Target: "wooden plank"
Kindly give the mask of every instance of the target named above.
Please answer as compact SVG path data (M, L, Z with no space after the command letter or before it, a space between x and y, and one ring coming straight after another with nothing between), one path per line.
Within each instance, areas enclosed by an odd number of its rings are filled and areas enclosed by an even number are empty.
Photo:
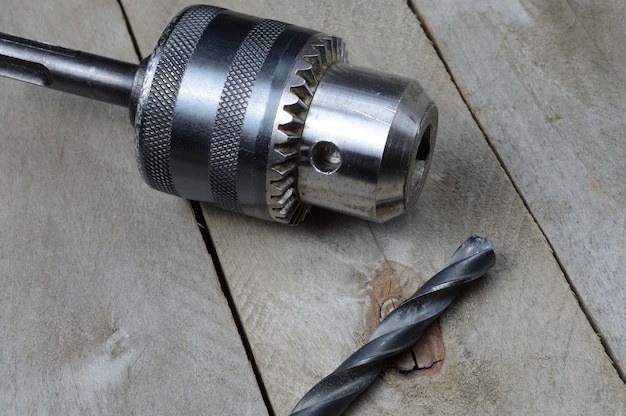
M619 0L534 2L522 0L463 2L451 0L434 2L417 0L416 5L425 18L468 101L550 242L585 307L612 351L623 376L626 376L626 316L624 312L626 288L622 281L626 275L626 157L626 117L626 99L623 93L626 86L626 62L624 22L626 15L626 3Z
M245 12L288 21L342 35L348 43L352 62L419 78L436 99L441 111L440 134L431 173L417 208L405 216L382 226L315 209L304 225L292 229L204 207L206 219L275 413L287 414L303 393L365 341L382 303L405 294L400 287L417 287L420 274L428 278L444 265L454 248L470 234L477 233L493 239L499 257L497 266L487 278L465 294L440 321L440 336L435 330L430 356L433 369L417 371L407 378L390 369L350 410L349 414L621 414L626 412L626 389L574 297L550 249L474 121L406 2L318 1L314 8L309 1L239 1L214 1L215 4ZM141 50L148 51L160 34L148 22L165 23L184 3L125 1Z
M133 135L126 110L5 79L0 79L0 278L0 374L0 408L3 414L19 415L34 414L65 415L106 414L266 414L266 410L226 302L188 203L150 190L141 182L135 165ZM25 2L1 0L0 30L136 62L121 10L116 1L85 2L77 0Z

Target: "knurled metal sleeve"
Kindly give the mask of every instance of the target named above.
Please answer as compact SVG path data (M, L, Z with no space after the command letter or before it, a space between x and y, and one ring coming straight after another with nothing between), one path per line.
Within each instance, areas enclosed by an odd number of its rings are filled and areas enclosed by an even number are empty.
M262 20L250 31L239 48L229 69L226 81L222 91L210 141L209 168L209 178L213 199L218 206L228 210L240 213L242 212L238 197L237 186L237 168L239 155L240 137L249 101L256 78L279 35L287 28L288 24L271 20Z
M149 64L156 65L155 69L148 67L148 75L153 71L153 76L144 80L144 88L147 93L147 97L140 99L140 107L137 114L136 139L136 152L139 169L146 182L152 187L163 192L178 195L173 183L170 166L171 142L171 131L176 101L184 71L195 48L208 25L223 9L210 6L196 6L188 8L165 30Z
M293 416L330 416L342 414L353 400L369 386L377 377L387 359L408 349L419 339L426 328L449 306L457 295L461 287L483 275L495 264L495 255L490 241L474 235L464 242L453 255L444 269L439 272L421 287L417 292L389 314L377 327L366 344L353 354L332 373L312 388L298 403L291 414Z

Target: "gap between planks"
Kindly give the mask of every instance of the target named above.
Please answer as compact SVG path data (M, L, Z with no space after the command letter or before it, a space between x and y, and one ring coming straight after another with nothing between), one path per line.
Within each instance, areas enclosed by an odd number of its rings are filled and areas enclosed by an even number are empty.
M191 206L200 232L204 241L206 247L211 257L221 290L227 302L240 337L247 357L250 364L263 400L268 412L268 416L275 416L268 393L255 357L241 317L238 311L216 248L206 222L199 202L195 201L190 201Z
M256 381L265 406L269 416L275 416L267 390L264 383L243 324L235 303L224 272L216 249L210 234L209 229L204 218L199 202L195 201L189 201L197 226L213 264L222 293L227 302L234 322ZM138 42L123 4L121 0L117 0L121 12L136 55L140 63L143 58Z
M122 2L122 0L117 0L117 3L120 8L121 13L123 18L135 52L140 63L142 59L143 59L137 39L134 32L129 18Z
M494 154L534 222L536 223L541 233L548 244L552 253L568 284L573 293L578 304L590 325L599 338L602 345L614 368L622 381L626 384L626 372L616 363L619 362L617 355L610 346L608 341L601 331L599 325L594 319L590 311L582 301L581 296L566 270L554 247L553 243L546 233L542 225L537 218L517 184L500 154L489 138L484 127L470 103L466 93L459 80L454 74L444 56L443 49L432 27L428 22L427 18L420 12L416 4L411 0L406 0L406 4L417 20L426 36L432 44L435 51L442 64L474 121L484 137L487 144Z

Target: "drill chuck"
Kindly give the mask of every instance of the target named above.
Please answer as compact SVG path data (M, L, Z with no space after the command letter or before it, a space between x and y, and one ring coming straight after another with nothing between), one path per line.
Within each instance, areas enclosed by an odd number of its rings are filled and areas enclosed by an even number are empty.
M432 156L437 130L437 108L417 81L350 65L342 39L286 23L249 16L210 6L193 6L182 11L168 24L152 54L137 66L4 35L0 36L0 74L114 103L128 103L135 130L137 163L144 180L155 189L189 199L207 202L231 211L281 223L298 224L313 205L379 222L395 217L414 204L423 186ZM93 73L99 74L95 92L83 86L92 84ZM96 66L96 71L84 70Z

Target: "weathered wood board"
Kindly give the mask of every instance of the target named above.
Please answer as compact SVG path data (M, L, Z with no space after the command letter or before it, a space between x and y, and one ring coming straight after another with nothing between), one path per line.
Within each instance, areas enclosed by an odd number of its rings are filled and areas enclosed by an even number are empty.
M5 79L0 79L0 339L0 413L8 415L167 414L267 414L266 409L221 289L188 203L150 190L141 182L135 165L133 135L126 110ZM0 30L131 61L137 61L119 5L115 0L86 2L75 0L30 2L1 0Z
M347 42L352 62L415 77L432 93L441 110L439 142L429 179L417 208L405 216L384 225L374 225L316 209L305 224L295 229L264 223L205 207L206 219L274 411L286 415L303 393L367 339L368 319L386 299L370 295L382 286L414 285L417 272L427 278L443 266L454 249L470 234L477 233L492 238L499 256L497 265L485 280L468 290L440 321L442 352L437 353L434 371L417 371L422 377L407 378L388 371L351 410L350 414L626 414L626 389L579 305L541 232L494 155L408 5L403 1L316 1L217 1L213 3L245 12L288 21L342 35ZM151 22L164 25L183 4L161 1L124 1L142 51L147 55L161 32Z
M549 241L587 311L611 350L623 375L626 376L626 284L626 156L626 94L626 33L624 24L626 17L626 3L618 0L537 2L522 0L484 0L476 2L413 0L426 23L472 109Z

